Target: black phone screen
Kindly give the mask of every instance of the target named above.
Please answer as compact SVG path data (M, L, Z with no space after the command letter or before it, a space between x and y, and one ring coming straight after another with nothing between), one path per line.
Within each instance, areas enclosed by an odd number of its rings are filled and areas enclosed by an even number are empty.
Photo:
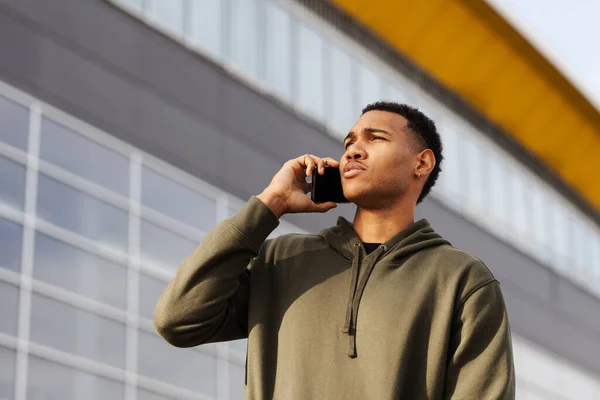
M330 167L325 166L323 175L318 174L317 169L315 167L312 174L311 195L311 200L316 203L321 203L331 201L337 203L345 203L350 202L344 197L341 181L341 176L338 168Z

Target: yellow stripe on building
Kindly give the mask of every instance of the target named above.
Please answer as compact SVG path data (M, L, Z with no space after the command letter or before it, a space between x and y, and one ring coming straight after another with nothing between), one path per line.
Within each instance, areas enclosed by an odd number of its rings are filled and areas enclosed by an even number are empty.
M439 81L460 95L493 121L503 128L533 154L544 162L596 209L600 210L600 114L578 90L484 1L454 0L331 0L336 5L411 59Z

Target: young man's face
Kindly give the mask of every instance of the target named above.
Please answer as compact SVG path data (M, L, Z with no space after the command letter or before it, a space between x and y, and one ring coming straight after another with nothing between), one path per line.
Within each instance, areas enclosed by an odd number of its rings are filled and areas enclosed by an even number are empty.
M407 120L399 114L390 112L373 110L362 115L350 131L349 135L344 141L345 152L340 161L340 170L345 197L352 202L360 206L377 208L385 206L403 197L411 190L415 190L414 186L420 183L414 179L414 171L418 163L417 159L419 152L412 134L406 130Z

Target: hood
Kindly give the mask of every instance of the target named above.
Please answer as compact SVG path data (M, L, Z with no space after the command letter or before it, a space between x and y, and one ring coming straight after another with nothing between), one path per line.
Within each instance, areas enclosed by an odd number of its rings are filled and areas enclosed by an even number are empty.
M344 327L342 333L348 335L348 346L347 355L352 358L357 357L356 346L356 338L357 318L360 301L370 275L378 260L385 260L387 264L396 262L400 264L406 257L425 249L451 243L435 232L427 219L422 219L411 224L388 240L367 256L362 256L365 252L361 241L350 222L340 215L335 226L322 230L319 234L337 253L352 263L351 278L349 290ZM363 258L368 261L359 283L359 266Z

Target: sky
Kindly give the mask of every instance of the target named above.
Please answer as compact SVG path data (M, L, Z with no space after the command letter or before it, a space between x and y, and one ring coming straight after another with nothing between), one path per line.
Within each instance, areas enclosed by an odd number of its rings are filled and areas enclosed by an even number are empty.
M499 13L555 66L596 108L600 111L600 0L485 0Z

